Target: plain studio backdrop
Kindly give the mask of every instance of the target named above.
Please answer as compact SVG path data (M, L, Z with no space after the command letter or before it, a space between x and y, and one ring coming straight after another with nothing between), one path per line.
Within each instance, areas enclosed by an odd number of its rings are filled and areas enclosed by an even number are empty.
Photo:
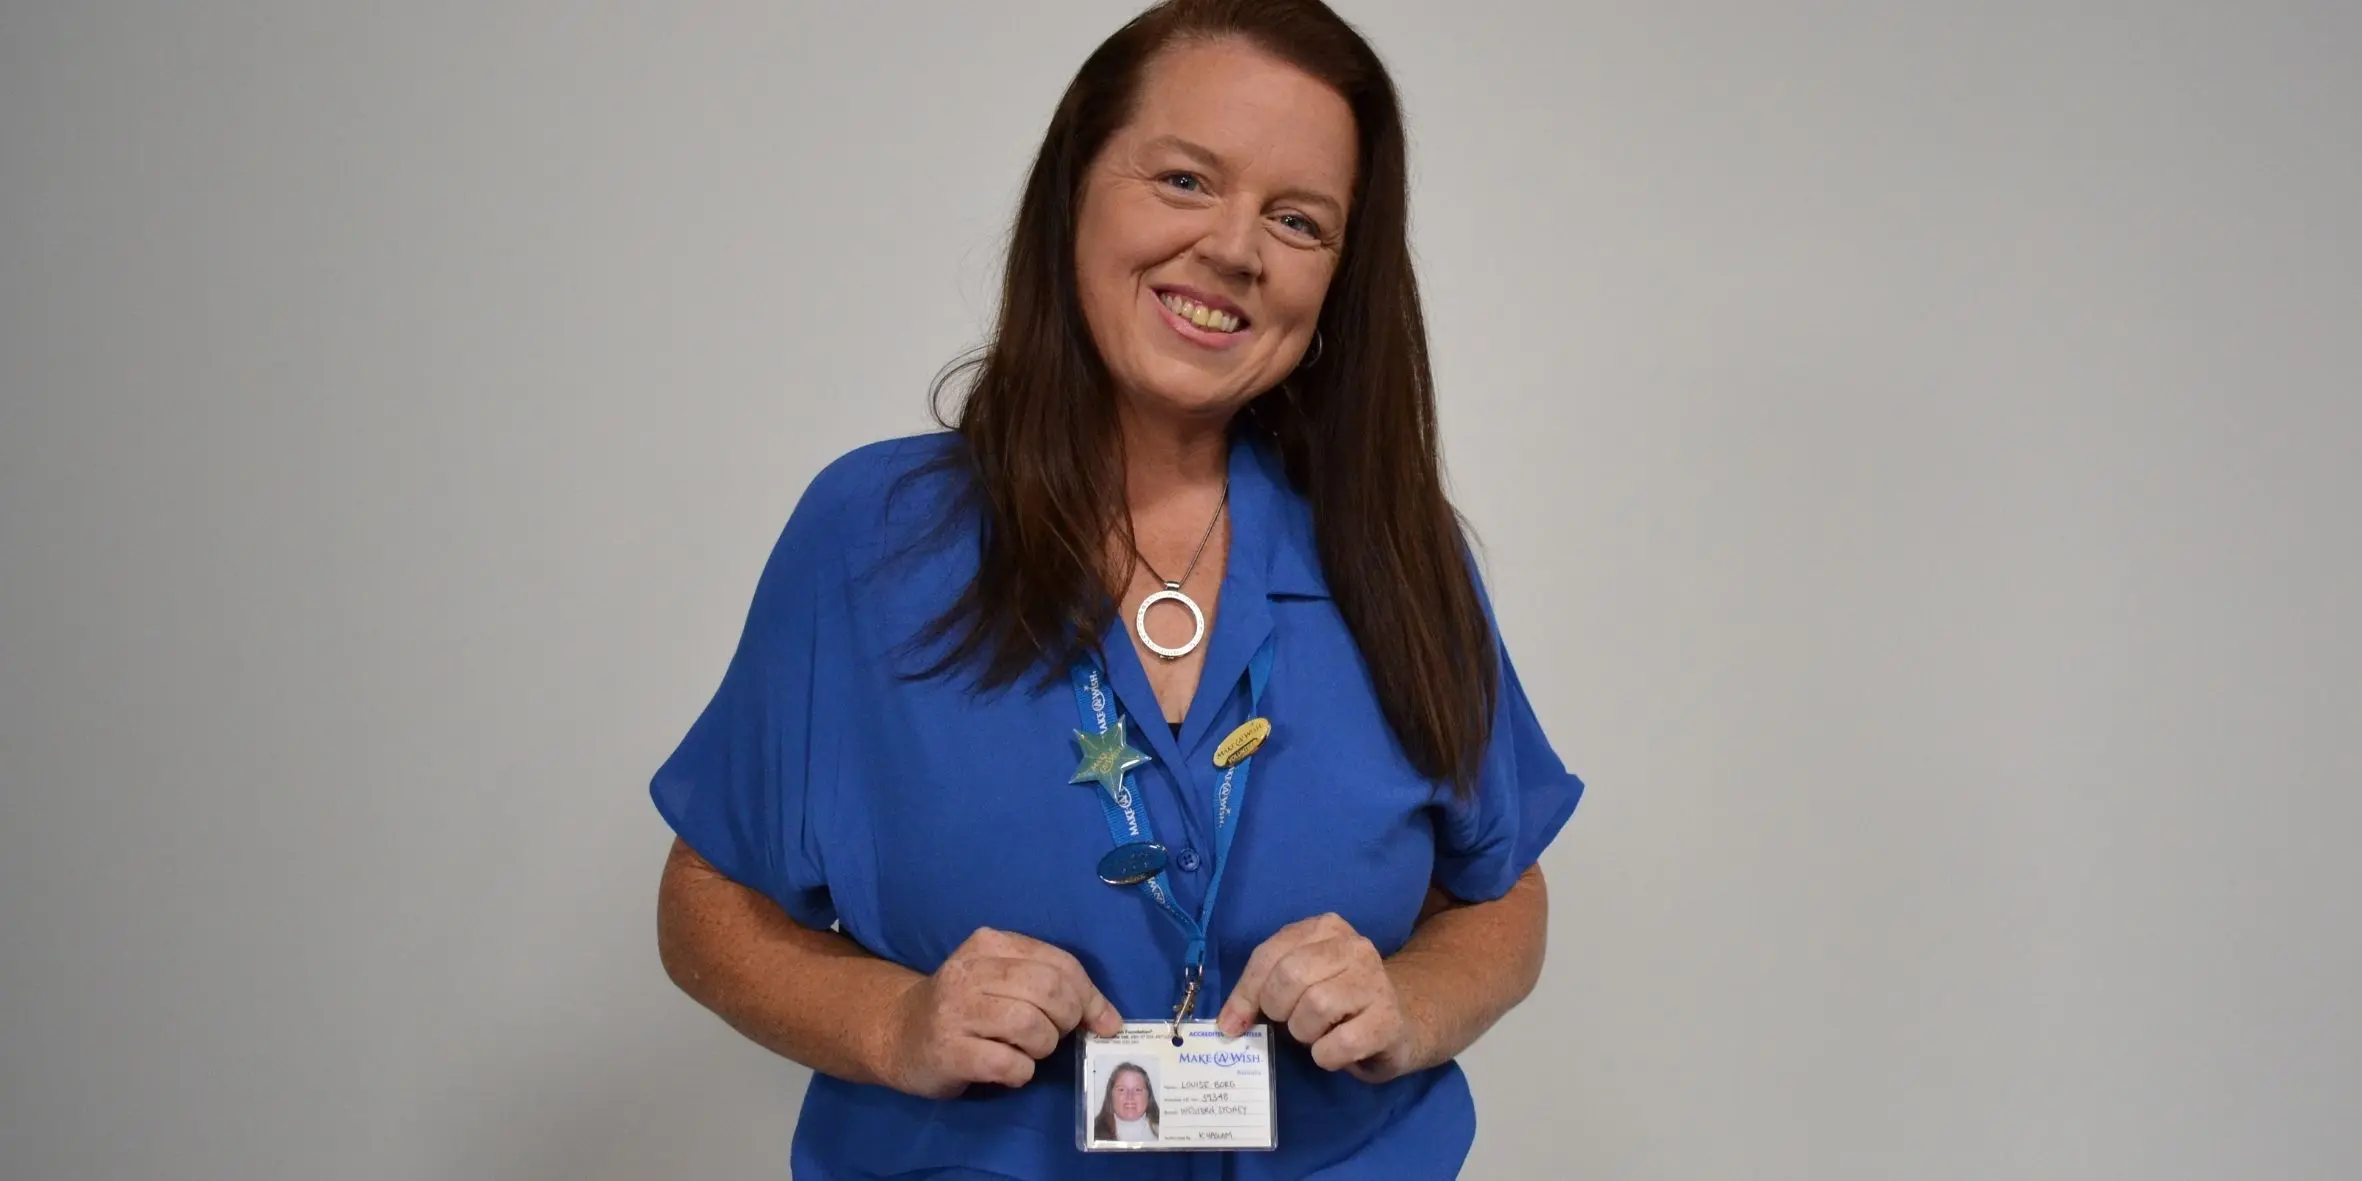
M1454 494L1481 533L1506 632L1545 725L1590 794L1551 853L1552 953L1540 990L1465 1058L1481 1107L1471 1177L1664 1179L2351 1178L2362 1155L2362 690L2362 146L2362 9L2351 4L1367 3L1344 4L1398 71L1413 124L1416 222ZM651 926L664 830L645 784L717 683L771 540L815 470L852 445L924 428L927 382L988 325L1007 218L1059 90L1132 2L938 3L7 5L0 30L0 1174L11 1181L781 1178L804 1072L744 1042L670 986Z

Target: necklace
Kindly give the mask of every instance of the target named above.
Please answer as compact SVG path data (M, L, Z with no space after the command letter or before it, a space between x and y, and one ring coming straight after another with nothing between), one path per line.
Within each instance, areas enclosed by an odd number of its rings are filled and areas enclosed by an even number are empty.
M1222 499L1203 536L1179 580L1165 579L1139 549L1135 538L1132 544L1135 556L1164 588L1147 596L1136 610L1135 633L1147 648L1165 661L1177 660L1193 652L1204 639L1207 629L1203 610L1181 587L1194 571L1226 509L1229 486L1226 478ZM1193 620L1193 633L1185 643L1177 647L1165 647L1151 638L1146 626L1147 615L1152 605L1167 601L1176 602L1188 610Z

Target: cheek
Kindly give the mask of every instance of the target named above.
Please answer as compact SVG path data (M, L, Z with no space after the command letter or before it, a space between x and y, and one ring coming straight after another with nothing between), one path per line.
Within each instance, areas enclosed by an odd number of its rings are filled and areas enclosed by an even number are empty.
M1103 212L1078 225L1076 275L1086 315L1096 330L1103 333L1116 330L1131 312L1140 273L1159 261L1137 218L1127 218L1120 209Z
M1116 283L1126 281L1144 271L1169 261L1195 238L1185 218L1160 203L1118 191L1094 203L1077 230L1077 268L1085 282Z
M1117 268L1113 262L1113 250L1102 227L1087 222L1078 228L1075 264L1075 275L1087 306L1098 299L1109 286Z
M1327 259L1290 259L1295 265L1275 267L1269 278L1270 303L1290 327L1309 333L1317 320L1335 268Z

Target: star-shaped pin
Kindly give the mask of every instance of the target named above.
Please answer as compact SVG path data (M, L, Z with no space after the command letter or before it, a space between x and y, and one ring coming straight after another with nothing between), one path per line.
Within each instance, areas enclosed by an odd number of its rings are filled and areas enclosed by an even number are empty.
M1151 756L1129 746L1126 735L1126 720L1120 716L1106 733L1098 735L1075 731L1076 739L1082 750L1082 760L1070 783L1077 784L1097 783L1112 795L1123 795L1123 777L1129 771L1152 760Z

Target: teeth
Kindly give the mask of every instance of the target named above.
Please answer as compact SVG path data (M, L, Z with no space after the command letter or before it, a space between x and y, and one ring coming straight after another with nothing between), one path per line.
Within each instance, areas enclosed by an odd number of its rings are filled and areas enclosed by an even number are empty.
M1177 315L1202 328L1225 333L1239 331L1241 321L1234 315L1204 306L1179 295L1166 294L1160 297L1163 304Z

